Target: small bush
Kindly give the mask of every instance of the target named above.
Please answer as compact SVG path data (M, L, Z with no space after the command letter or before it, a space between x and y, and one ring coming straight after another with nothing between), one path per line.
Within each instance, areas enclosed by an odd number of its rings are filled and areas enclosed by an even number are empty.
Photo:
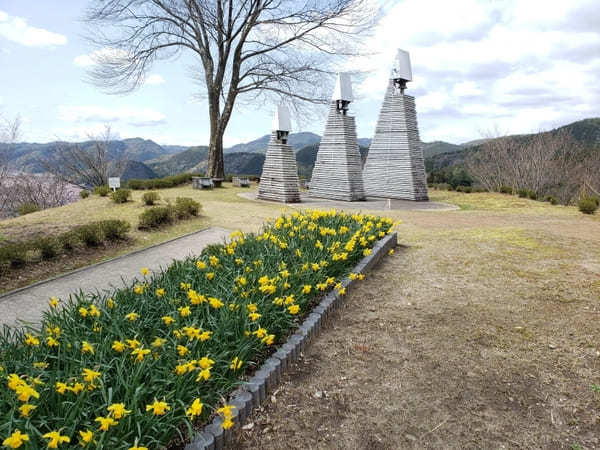
M532 190L528 190L527 195L529 199L533 200L537 200L537 196L538 198L537 192L536 192Z
M42 258L46 260L54 258L58 253L59 243L56 237L51 236L39 238L34 244L34 248L38 249Z
M595 201L596 205L600 207L600 197L598 196L591 196L587 198L590 198Z
M74 230L81 241L88 247L94 247L100 245L103 241L103 235L101 227L96 223L91 223L77 226Z
M69 231L64 233L63 233L57 237L58 242L62 249L66 251L72 251L80 241L80 238L77 232L73 231Z
M510 186L502 185L501 187L500 185L499 191L500 193L512 195L514 192L513 188Z
M172 223L175 217L175 212L173 207L169 205L170 206L159 207L155 207L147 210L140 214L138 228L147 230L160 227L164 225Z
M558 200L553 196L552 195L548 195L544 197L544 201L547 202L548 202L553 205L557 205L558 204Z
M112 219L98 222L97 223L103 234L105 239L112 241L121 240L126 238L126 233L130 230L131 226L128 222L123 220Z
M175 210L176 214L179 219L183 219L198 215L201 208L200 203L190 198L184 197L176 197Z
M472 192L472 187L470 186L464 186L460 185L456 187L456 190L457 192L470 193Z
M148 192L143 194L142 199L145 204L149 206L153 205L160 199L160 195L156 192Z
M598 209L598 205L595 199L590 197L584 197L579 200L578 205L580 211L585 214L594 214L597 209Z
M520 198L527 198L528 196L528 190L526 189L518 189L517 193Z
M84 189L79 192L80 197L83 199L89 197L90 193L89 191Z
M108 185L102 185L94 188L93 193L99 196L104 197L108 196L108 195L111 191Z
M132 179L127 182L127 187L130 189L137 190L141 190L146 189L146 180L140 179Z
M30 202L29 202L21 204L18 208L18 212L20 216L24 215L39 211L40 211L40 207L36 203Z
M0 248L0 260L9 263L12 268L18 268L24 266L26 262L26 256L29 249L29 245L25 243L14 243Z
M111 194L111 198L113 202L118 204L125 203L131 198L131 190L127 189L118 189Z

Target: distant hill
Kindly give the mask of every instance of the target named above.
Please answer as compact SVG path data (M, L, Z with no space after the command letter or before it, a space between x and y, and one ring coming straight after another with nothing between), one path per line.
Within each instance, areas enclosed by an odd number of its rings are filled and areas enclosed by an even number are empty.
M256 152L265 153L267 148L270 137L270 133L248 143L238 144L224 150L224 154L231 153L245 152L252 153ZM305 146L320 142L320 136L310 132L301 132L299 133L291 133L288 139L288 143L295 151Z
M303 147L296 153L296 157L299 175L309 179L312 177L312 173L315 164L319 146L319 144L314 144ZM365 162L368 152L368 147L363 146L359 146L359 149L363 163Z
M142 162L129 160L125 162L123 170L120 176L122 183L131 179L145 179L158 178L158 176L152 169Z
M158 175L161 177L186 172L198 172L202 170L202 164L204 161L204 170L206 165L206 161L208 157L208 146L197 146L195 147L191 147L186 150L176 154L148 161L147 165Z
M508 136L517 139L527 140L538 134L555 134L559 132L565 131L569 134L582 145L592 151L600 151L600 118L592 118L582 120L551 130L539 133ZM462 165L467 157L474 152L479 151L484 143L491 139L483 139L463 144L463 148L456 151L436 154L426 159L426 164L428 171L433 170L444 169L448 167Z
M461 145L457 145L441 141L435 141L427 143L424 142L422 143L423 147L423 154L424 158L428 158L434 156L438 154L446 153L450 153L462 150L464 147Z

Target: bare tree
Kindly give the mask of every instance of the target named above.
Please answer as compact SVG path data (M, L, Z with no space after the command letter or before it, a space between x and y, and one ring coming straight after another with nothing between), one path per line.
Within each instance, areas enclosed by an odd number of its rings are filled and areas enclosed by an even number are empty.
M21 122L19 115L12 119L5 118L0 114L0 212L5 211L9 201L10 183L9 176L11 172L11 158L14 145L20 136Z
M369 0L94 0L86 16L92 42L105 50L97 53L97 64L90 74L93 81L110 92L124 93L139 87L154 60L174 57L185 51L192 52L202 72L194 78L201 80L207 98L210 129L210 139L207 171L210 177L224 177L223 152L223 137L239 95L255 99L286 100L296 106L305 103L323 103L328 95L324 75L331 72L337 58L357 53L358 37L368 31L374 23L376 12Z
M107 184L110 172L120 173L125 163L122 152L117 150L111 152L110 144L112 139L111 128L107 124L103 133L98 136L89 136L91 142L85 143L63 143L58 146L55 152L42 161L42 166L49 172L59 179L72 184L83 185L94 187Z

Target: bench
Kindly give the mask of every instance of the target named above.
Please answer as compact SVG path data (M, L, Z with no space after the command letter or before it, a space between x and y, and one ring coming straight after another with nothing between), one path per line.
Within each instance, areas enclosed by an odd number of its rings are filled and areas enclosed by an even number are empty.
M248 177L233 177L232 180L233 185L237 187L248 187L250 186L250 182Z
M192 177L192 187L195 189L206 189L204 188L212 189L213 187L213 183L211 178L205 177Z

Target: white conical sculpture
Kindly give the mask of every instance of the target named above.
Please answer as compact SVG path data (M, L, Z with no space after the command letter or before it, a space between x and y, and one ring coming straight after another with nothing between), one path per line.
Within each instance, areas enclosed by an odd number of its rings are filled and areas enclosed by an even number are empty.
M295 155L290 145L287 144L287 140L291 127L291 123L289 109L285 106L278 106L273 118L272 127L272 132L265 157L265 160L259 186L258 198L263 199L287 203L300 202L300 195L298 185L298 178L296 160Z
M310 184L309 195L313 197L349 201L363 200L365 198L362 175L362 163L357 141L355 119L347 114L349 104L353 99L350 75L346 73L340 73L337 78L326 126L320 144Z
M412 80L412 73L408 51L398 50L376 127L375 135L371 143L363 175L366 196L421 201L428 201L428 196L422 146L419 136L414 97L405 95L406 83Z

